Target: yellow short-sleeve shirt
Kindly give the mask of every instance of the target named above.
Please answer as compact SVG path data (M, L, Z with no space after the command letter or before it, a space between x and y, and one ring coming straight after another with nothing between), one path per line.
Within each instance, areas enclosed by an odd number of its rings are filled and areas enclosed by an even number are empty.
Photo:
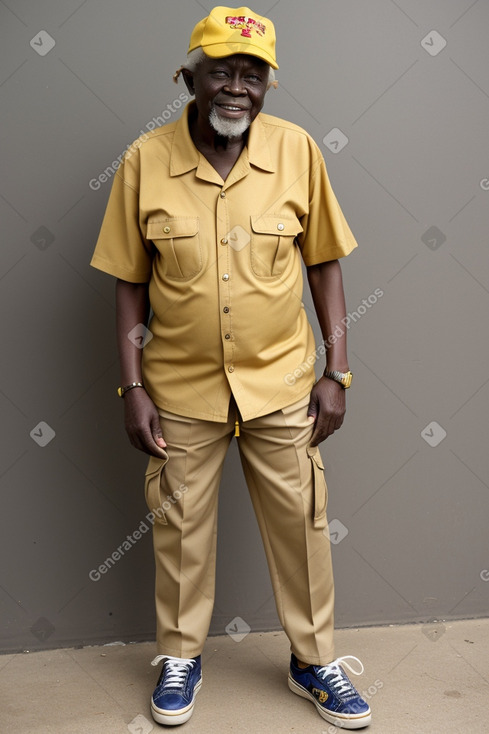
M311 366L315 352L314 338L302 300L303 284L301 258L307 267L346 256L357 245L330 186L322 154L309 134L294 124L260 113L250 127L248 143L225 181L195 147L188 131L189 103L180 120L143 135L129 149L116 175L91 265L118 278L135 283L148 283L153 315L149 327L152 337L142 351L143 383L157 406L179 415L221 422L227 419L230 397L234 396L243 420L258 417L295 403L309 392L315 380Z

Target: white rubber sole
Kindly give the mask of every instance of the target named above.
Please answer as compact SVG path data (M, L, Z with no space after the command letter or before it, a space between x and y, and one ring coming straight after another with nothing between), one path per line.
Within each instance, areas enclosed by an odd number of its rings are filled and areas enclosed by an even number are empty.
M371 711L361 714L352 714L348 715L331 713L324 709L309 691L295 681L289 673L288 680L288 687L294 693L314 703L321 717L330 723L340 728L348 729L352 730L362 728L368 726L371 722Z
M151 711L153 719L158 723L169 726L182 724L189 720L192 716L195 702L195 698L201 687L202 683L202 677L195 686L194 691L194 697L191 703L186 707L176 712L170 710L158 709L151 698Z

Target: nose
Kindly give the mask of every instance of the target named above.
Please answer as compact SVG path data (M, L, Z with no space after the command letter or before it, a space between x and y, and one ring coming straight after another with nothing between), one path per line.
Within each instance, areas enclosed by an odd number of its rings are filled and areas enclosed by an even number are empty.
M241 96L246 94L246 90L240 75L236 73L232 77L224 87L224 91L228 93L233 96Z

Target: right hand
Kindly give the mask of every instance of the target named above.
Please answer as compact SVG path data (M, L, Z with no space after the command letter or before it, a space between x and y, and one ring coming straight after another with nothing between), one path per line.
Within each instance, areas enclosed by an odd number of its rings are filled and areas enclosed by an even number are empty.
M131 443L136 448L159 459L166 456L164 450L166 443L163 438L158 412L156 407L144 388L137 387L130 390L124 395L125 413L125 428Z

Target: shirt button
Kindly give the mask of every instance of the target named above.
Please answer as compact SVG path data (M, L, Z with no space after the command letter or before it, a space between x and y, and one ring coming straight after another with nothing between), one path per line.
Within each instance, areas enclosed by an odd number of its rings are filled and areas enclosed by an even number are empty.
M172 229L168 226L166 226L163 228L163 232L168 234L171 230Z
M230 276L228 276L230 275L226 273L222 275L222 280L224 281L228 281Z
M232 365L228 367L228 372L232 373L233 371L234 373L234 366Z
M227 312L228 314L230 310L229 307L225 306L223 309L223 312L227 314Z
M279 231L283 231L284 229L284 225L283 223L279 223L277 224L277 228Z
M225 198L226 196L226 194L223 190L222 192L221 190L220 195L221 198Z
M231 336L230 334L226 334L225 337L226 340L228 340L232 337Z
M220 241L221 245L227 245L228 243L228 239L226 238L222 238Z

